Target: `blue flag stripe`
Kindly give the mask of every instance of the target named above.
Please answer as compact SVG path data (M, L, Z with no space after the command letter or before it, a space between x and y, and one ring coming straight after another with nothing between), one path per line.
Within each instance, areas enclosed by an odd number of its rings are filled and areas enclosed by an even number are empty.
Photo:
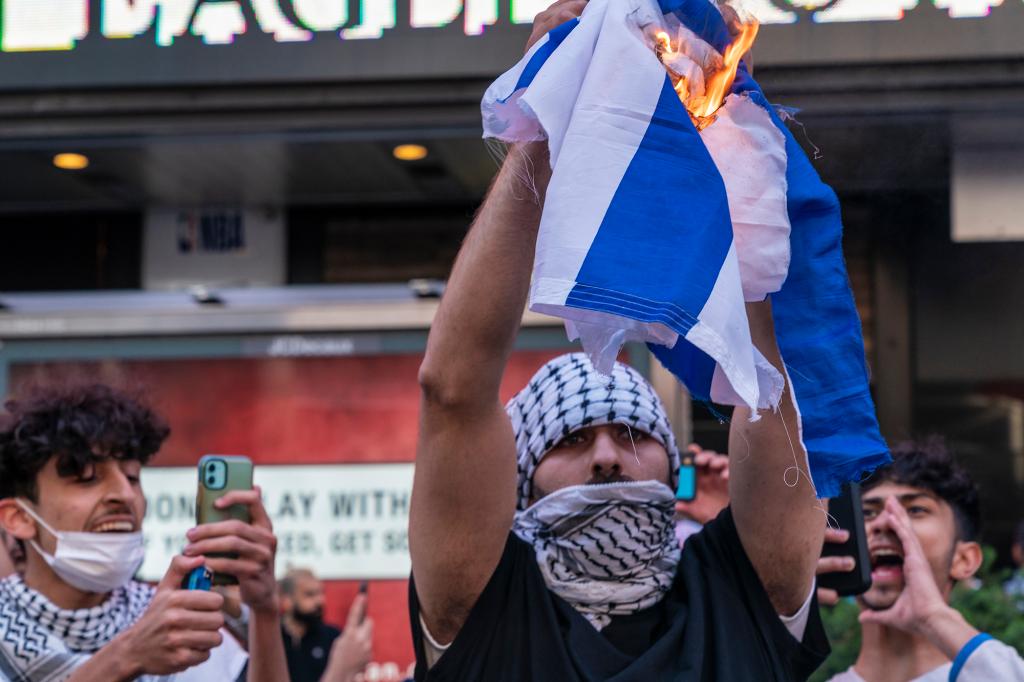
M637 320L662 322L682 336L690 330L713 288L733 240L725 186L669 79L666 75L660 97L643 138L618 187L577 276L577 284L567 297L566 306L614 312ZM599 301L594 295L595 289L610 293ZM663 183L651 183L652 176L665 178ZM620 275L625 271L632 273L626 282Z
M788 276L781 290L772 296L777 338L802 415L803 437L817 493L828 498L837 494L842 483L856 479L891 460L880 431L869 391L860 322L850 289L842 252L842 223L839 202L832 189L823 183L806 156L745 66L741 62L731 92L746 95L767 110L773 122L785 138L787 161L787 210L791 225L791 260ZM688 27L723 53L730 39L719 12L706 0L659 0L663 11L672 11ZM656 353L672 372L677 369L711 385L706 368L714 362L697 348L687 344L667 352ZM700 382L690 389L699 398Z
M530 86L542 67L562 42L576 27L579 23L579 19L574 17L548 32L546 42L538 48L524 68L513 91L513 93Z
M860 322L850 289L842 252L842 226L839 202L832 190L822 182L797 142L773 110L769 109L773 121L786 137L788 159L787 180L789 185L788 210L792 226L790 271L786 283L772 299L780 352L794 369L790 377L803 414L803 440L808 450L812 475L819 495L835 496L843 482L856 479L890 460L887 447L880 434L872 398L869 392Z
M670 349L662 345L648 344L649 349L653 352L655 356L669 371L682 380L693 398L706 403L711 403L711 385L716 366L715 361L683 338L679 338L674 348Z
M705 0L659 0L660 9L665 14L672 13L688 28L722 54L731 41L728 28L719 10Z

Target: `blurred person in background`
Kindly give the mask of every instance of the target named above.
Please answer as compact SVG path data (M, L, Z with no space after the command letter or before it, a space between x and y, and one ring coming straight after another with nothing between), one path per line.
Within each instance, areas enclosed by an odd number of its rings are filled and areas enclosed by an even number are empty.
M1024 520L1022 520L1016 528L1011 548L1011 556L1014 567L1014 574L1003 584L1004 592L1015 600L1018 610L1024 612Z
M140 481L143 467L159 449L170 431L161 418L140 402L104 385L39 390L27 400L7 403L6 423L0 429L0 526L26 546L25 572L0 579L0 678L20 682L118 682L122 680L157 681L171 674L175 682L280 682L287 677L273 570L276 542L258 490L233 491L216 502L221 508L236 504L249 506L252 524L230 521L201 525L188 531L189 542L156 588L132 579L145 557L141 526L147 508ZM205 564L212 571L236 576L242 598L252 610L250 626L251 657L223 629L223 597L215 592L180 589L187 574ZM206 558L204 554L231 552L237 557Z
M1012 648L977 631L948 603L955 584L971 579L982 565L982 549L978 542L980 518L978 490L966 470L957 464L942 441L934 439L918 443L906 443L892 449L894 461L861 483L861 497L872 569L872 586L856 599L861 609L861 650L853 667L831 678L831 682L995 682L1024 681L1024 662ZM818 573L854 569L853 557L822 557ZM832 605L838 600L834 591L819 590L819 602ZM831 531L827 541L843 542L847 534Z
M362 673L372 657L373 621L366 617L367 597L361 590L350 608L344 632L323 622L324 594L322 583L310 569L293 568L280 580L279 587L281 598L282 623L288 667L292 682L354 682Z

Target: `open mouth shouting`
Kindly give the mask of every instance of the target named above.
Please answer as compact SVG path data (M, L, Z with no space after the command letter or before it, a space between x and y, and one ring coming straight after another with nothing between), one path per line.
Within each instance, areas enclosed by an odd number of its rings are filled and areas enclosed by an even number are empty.
M872 571L872 582L881 585L902 582L904 557L902 548L899 544L887 543L869 546Z

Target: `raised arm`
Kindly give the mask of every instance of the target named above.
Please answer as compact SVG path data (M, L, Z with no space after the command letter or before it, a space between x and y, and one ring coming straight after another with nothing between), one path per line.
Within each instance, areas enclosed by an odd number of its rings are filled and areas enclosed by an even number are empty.
M520 324L528 292L543 195L550 172L544 145L513 146L458 256L431 330L419 378L422 392L420 426L410 519L410 546L414 578L424 620L433 636L444 644L454 638L497 565L506 542L516 504L516 455L512 426L499 400L499 385ZM539 196L525 183L533 177Z
M773 604L780 614L790 615L797 611L810 593L817 560L822 548L826 519L822 503L818 501L809 475L806 454L801 445L798 422L788 378L779 411L764 411L759 421L751 423L749 409L737 407L733 414L729 443L730 463L730 495L734 518L741 541ZM746 305L753 341L766 358L781 372L783 367L775 337L770 301Z

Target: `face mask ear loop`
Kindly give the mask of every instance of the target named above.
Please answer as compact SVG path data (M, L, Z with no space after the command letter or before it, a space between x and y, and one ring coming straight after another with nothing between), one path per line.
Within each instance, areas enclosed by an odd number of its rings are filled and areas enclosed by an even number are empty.
M48 530L50 535L55 538L59 538L60 534L50 526L50 524L43 520L43 517L36 513L36 512L27 502L17 497L14 501L21 508L38 523Z
M55 539L59 540L60 536L60 533L54 529L33 510L27 502L20 498L16 498L16 503L32 518L46 529ZM32 543L35 544L35 540L31 540Z

